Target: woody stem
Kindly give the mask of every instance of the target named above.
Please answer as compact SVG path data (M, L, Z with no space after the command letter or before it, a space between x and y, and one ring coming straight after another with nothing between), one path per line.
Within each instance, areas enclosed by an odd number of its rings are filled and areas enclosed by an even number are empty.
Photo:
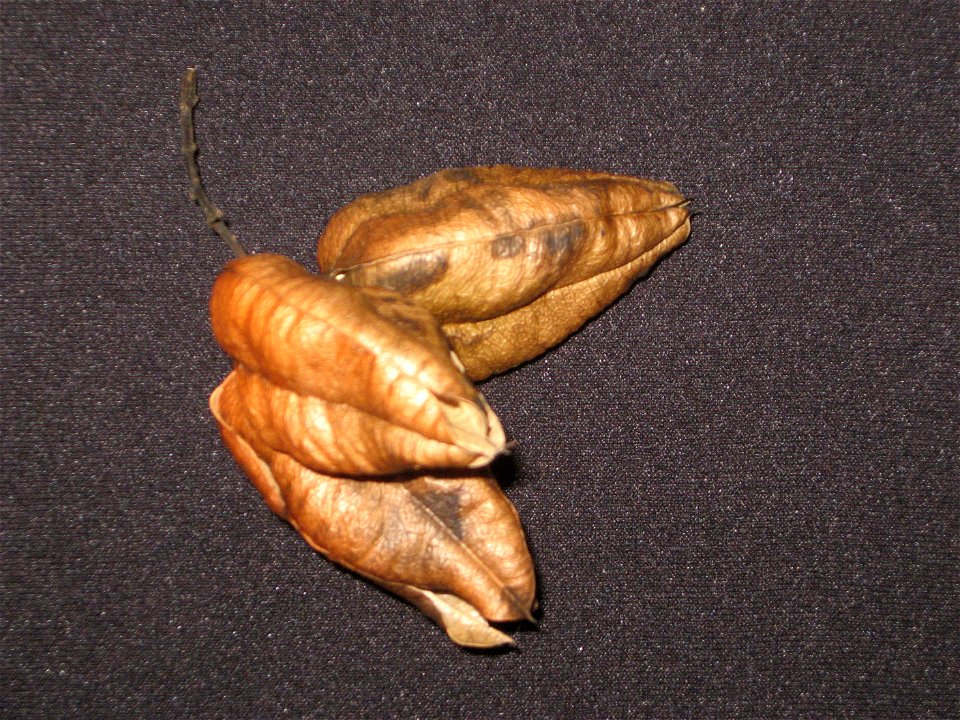
M208 226L226 242L237 258L248 255L237 238L230 230L226 223L222 212L209 200L202 183L196 157L198 147L196 143L193 117L194 109L198 102L196 87L196 68L188 68L184 74L181 84L180 111L180 121L182 137L182 151L191 183L190 198L200 206Z

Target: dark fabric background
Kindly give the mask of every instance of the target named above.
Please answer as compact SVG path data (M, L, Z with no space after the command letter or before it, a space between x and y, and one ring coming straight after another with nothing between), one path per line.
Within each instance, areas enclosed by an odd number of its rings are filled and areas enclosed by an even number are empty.
M958 713L958 242L958 16L956 3L329 3L15 2L3 2L3 260L2 707L9 717L457 717L470 718L757 717L957 717ZM630 293L556 351L482 386L518 448L498 470L524 521L539 572L543 627L517 632L520 651L490 655L460 651L418 611L327 563L270 512L221 444L205 400L230 366L210 337L206 305L211 283L229 254L187 200L177 126L178 77L190 63L200 67L198 130L207 187L249 249L283 253L313 267L314 241L332 212L361 193L397 185L444 167L496 163L594 168L670 179L697 201L693 236Z

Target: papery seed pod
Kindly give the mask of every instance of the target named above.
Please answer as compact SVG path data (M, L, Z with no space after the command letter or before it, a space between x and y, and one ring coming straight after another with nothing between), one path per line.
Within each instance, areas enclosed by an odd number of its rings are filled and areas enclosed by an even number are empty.
M467 647L491 647L512 643L511 638L486 623L527 619L534 604L535 582L533 566L516 511L486 470L373 480L335 477L312 471L288 455L264 447L254 448L228 421L224 411L237 387L225 384L211 395L210 407L219 424L225 443L276 514L291 522L311 546L335 562L406 598L445 628L453 641Z
M430 439L419 433L343 403L331 403L310 395L302 395L277 385L239 363L222 383L223 399L220 403L220 411L226 421L255 447L265 447L288 454L302 464L316 471L344 475L378 475L408 472L425 468L480 467L489 464L490 458L485 449Z
M311 274L292 261L264 253L231 261L216 281L211 300L211 317L215 338L236 363L236 373L225 382L233 385L236 403L227 408L232 421L270 447L290 453L312 467L333 474L386 474L433 464L470 467L486 464L505 447L504 432L493 412L465 376L431 314L398 294L379 288L355 288ZM323 447L340 430L351 433ZM365 456L368 447L379 444L375 451Z
M492 166L442 171L407 186L363 196L335 213L318 241L318 258L321 271L354 286L378 286L400 292L427 307L440 322L471 379L481 379L532 358L561 341L616 298L664 254L686 240L690 230L687 202L671 183L596 172Z

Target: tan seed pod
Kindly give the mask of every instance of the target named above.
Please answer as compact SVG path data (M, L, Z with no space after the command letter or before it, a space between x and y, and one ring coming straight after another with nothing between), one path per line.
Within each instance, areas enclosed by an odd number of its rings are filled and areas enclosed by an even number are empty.
M409 185L364 196L335 213L318 241L318 262L323 273L354 286L378 286L400 292L425 306L441 323L469 377L476 380L507 369L536 356L561 341L615 299L664 254L686 240L690 228L687 201L671 183L596 172L495 166L442 171Z
M380 475L409 472L429 468L476 468L489 464L490 458L487 446L464 445L434 440L346 404L328 402L314 396L302 395L274 384L239 363L215 392L224 395L219 403L220 411L225 420L255 447L267 448L288 454L304 465L318 472L342 475Z
M336 477L314 472L286 454L252 446L227 420L224 410L237 387L226 384L211 396L210 406L229 449L275 513L290 522L311 546L332 560L407 599L440 624L455 643L469 647L492 647L513 643L510 637L487 623L529 619L535 596L534 569L517 513L487 471L478 471L402 477L380 480Z
M290 453L312 467L334 474L384 474L431 465L473 467L486 464L506 447L504 433L494 413L463 374L434 318L425 310L396 293L379 288L355 288L311 274L291 260L264 253L231 261L216 281L211 300L211 317L215 338L236 363L236 371L226 382L234 387L237 403L227 408L233 422L266 445ZM350 432L325 446L341 430ZM375 445L377 450L366 455L366 448Z

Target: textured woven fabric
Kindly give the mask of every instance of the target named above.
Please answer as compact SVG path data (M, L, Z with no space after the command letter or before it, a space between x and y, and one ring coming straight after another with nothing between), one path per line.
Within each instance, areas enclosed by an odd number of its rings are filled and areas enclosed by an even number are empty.
M958 716L958 339L958 11L951 2L817 3L330 3L17 2L3 2L2 187L2 709L7 717L165 718L952 717ZM205 400L230 366L210 336L206 305L212 281L229 254L188 201L177 126L178 77L192 63L199 67L198 137L207 189L249 249L282 253L313 267L314 240L333 211L361 193L401 184L443 167L497 163L588 168L667 178L697 200L692 238L604 314L550 354L482 386L518 449L496 469L525 524L539 573L542 627L517 632L520 650L497 655L462 652L415 609L328 563L268 510L221 444Z

